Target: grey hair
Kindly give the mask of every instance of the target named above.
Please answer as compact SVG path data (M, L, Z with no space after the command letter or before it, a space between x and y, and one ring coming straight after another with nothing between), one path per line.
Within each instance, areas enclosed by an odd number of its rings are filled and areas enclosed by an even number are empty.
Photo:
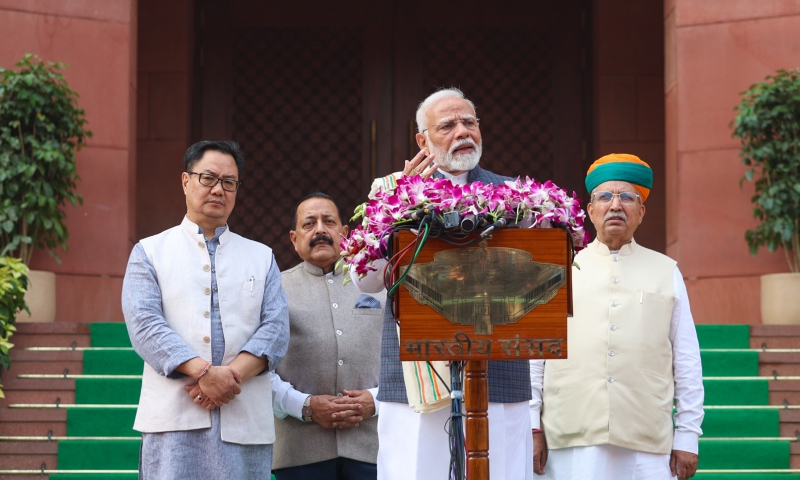
M452 86L451 88L439 90L429 96L420 103L416 112L416 121L418 129L418 132L422 132L429 127L427 117L428 111L440 100L446 98L458 98L464 100L470 105L474 112L476 112L476 108L473 102L465 98L464 93L459 89Z

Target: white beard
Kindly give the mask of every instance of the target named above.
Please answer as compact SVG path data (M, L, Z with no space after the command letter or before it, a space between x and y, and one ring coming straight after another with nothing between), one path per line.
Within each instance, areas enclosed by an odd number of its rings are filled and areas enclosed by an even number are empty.
M448 151L433 145L429 140L429 147L430 153L435 155L435 162L442 170L447 172L470 171L478 165L482 152L482 144L477 144L470 138L465 138L454 143ZM454 156L453 151L458 148L465 145L472 145L475 149L472 153L455 155Z

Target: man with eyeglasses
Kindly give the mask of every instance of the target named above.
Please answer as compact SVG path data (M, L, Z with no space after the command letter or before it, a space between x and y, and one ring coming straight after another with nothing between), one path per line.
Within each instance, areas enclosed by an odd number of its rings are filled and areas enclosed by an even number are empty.
M564 360L530 361L533 396L531 404L534 439L534 471L551 480L640 480L685 479L693 476L697 468L698 439L703 418L703 386L698 342L683 278L674 260L637 244L632 236L643 219L653 177L649 165L631 154L611 154L598 159L589 169L585 184L591 195L587 210L598 237L576 256L573 271L574 316L568 319L569 356ZM673 418L673 399L677 410Z
M398 333L388 300L384 322L378 399L381 403L381 413L378 419L379 448L378 457L378 480L421 480L449 478L450 447L445 425L450 415L450 396L426 402L419 402L418 387L413 372L415 362L400 362ZM371 196L379 189L394 188L395 180L404 175L445 178L456 184L465 184L479 181L486 184L502 184L511 178L498 175L483 169L478 165L482 151L482 138L474 104L458 89L452 88L435 92L420 103L415 117L419 131L415 136L421 151L410 161L406 161L404 170L374 181ZM529 369L527 361L488 361L490 474L492 478L512 480L532 478L532 444L529 403L531 398ZM362 279L354 278L356 284L364 293L375 293L383 288L382 271L376 271ZM449 380L449 370L445 362L429 362Z
M140 399L133 429L143 432L139 466L141 479L269 479L275 435L269 371L274 369L286 354L289 336L287 301L271 248L232 233L226 223L234 207L244 160L237 143L204 141L190 146L185 155L182 185L188 210L180 225L138 242L132 251L123 281L122 308L133 347L145 361Z

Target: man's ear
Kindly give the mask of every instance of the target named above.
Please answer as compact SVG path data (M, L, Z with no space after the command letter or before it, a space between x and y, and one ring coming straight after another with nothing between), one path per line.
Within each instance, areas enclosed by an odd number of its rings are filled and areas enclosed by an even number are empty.
M187 172L183 172L181 177L181 181L183 189L185 196L187 193L187 187L190 176Z
M295 231L291 230L289 232L290 239L296 250L296 247L297 237Z
M421 150L429 148L428 147L428 138L422 133L416 133L415 137L417 144Z
M343 225L342 228L342 235L345 237L347 237L349 232L349 226L347 225Z

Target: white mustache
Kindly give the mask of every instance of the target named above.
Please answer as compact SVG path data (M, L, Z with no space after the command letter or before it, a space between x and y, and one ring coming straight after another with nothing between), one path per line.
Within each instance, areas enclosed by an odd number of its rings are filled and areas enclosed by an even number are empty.
M452 154L456 149L461 147L465 145L469 145L473 147L477 150L478 146L475 141L470 138L465 138L460 140L459 140L454 143L449 150L449 153Z
M627 217L624 211L621 211L617 212L608 212L605 216L603 221L607 221L613 218L620 218L626 222L627 222Z

